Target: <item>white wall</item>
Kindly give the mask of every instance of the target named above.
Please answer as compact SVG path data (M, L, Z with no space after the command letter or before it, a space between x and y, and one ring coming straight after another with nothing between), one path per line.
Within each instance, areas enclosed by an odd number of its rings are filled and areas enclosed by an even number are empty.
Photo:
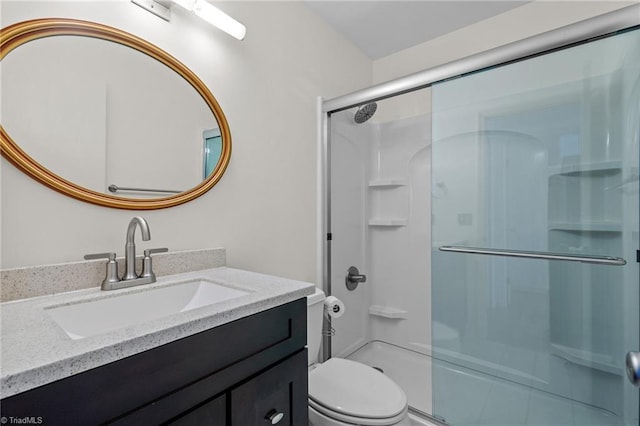
M247 38L240 42L185 13L174 13L172 23L167 23L125 0L112 2L2 2L2 26L25 19L56 16L90 20L117 27L147 39L175 56L193 70L213 92L227 116L233 140L231 163L222 179L208 194L185 205L158 211L141 212L151 226L152 241L139 244L139 248L165 246L173 250L226 246L228 265L235 267L310 281L315 281L316 221L316 96L333 97L371 85L371 61L313 15L299 2L233 2L216 4L247 26ZM3 159L1 166L1 214L2 268L80 260L85 253L117 250L122 255L127 223L137 212L108 209L81 202L59 194L30 179Z
M514 9L444 35L437 38L374 61L373 79L375 84L397 78L471 55L477 53L561 27L637 3L633 1L617 1L613 0L597 1L564 0L559 1L536 0Z

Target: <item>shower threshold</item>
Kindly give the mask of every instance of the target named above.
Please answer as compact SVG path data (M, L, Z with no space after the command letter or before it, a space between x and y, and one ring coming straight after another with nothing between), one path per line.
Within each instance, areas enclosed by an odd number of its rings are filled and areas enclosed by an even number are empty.
M405 391L413 416L412 425L430 425L427 419L417 421L422 417L419 413L434 413L438 418L442 417L446 423L458 426L500 425L520 426L579 426L587 424L605 426L622 426L621 418L605 410L555 395L446 362L440 361L421 353L381 341L370 341L346 357L373 367L381 369ZM435 378L438 387L433 394L432 384Z

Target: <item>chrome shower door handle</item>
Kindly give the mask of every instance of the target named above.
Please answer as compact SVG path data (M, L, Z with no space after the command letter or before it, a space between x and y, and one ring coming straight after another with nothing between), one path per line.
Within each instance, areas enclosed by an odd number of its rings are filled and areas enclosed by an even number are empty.
M630 382L636 387L640 387L640 352L635 352L629 351L626 356L626 370L627 376Z
M360 273L358 269L354 266L351 266L348 270L348 272L345 278L345 283L348 290L352 291L356 289L359 283L366 282L366 275Z

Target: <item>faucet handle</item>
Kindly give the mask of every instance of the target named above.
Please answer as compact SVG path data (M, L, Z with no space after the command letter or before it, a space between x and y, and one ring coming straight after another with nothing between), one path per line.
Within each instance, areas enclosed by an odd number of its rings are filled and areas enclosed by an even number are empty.
M84 256L85 261L86 260L103 259L108 259L111 263L111 261L115 261L116 255L116 253L112 253L106 252L108 253L102 253L88 254Z
M155 282L156 278L155 274L152 268L152 261L151 254L159 253L168 252L168 248L157 248L153 249L145 249L144 254L142 272L139 278L151 278L151 282Z
M168 252L168 248L156 248L152 249L145 249L144 251L144 255L145 257L149 257L152 254L167 252Z
M106 266L106 274L105 278L102 283L102 290L108 290L111 284L119 282L120 280L118 273L118 265L115 260L116 256L116 253L111 253L106 253L88 254L84 256L84 260L104 259L108 259Z

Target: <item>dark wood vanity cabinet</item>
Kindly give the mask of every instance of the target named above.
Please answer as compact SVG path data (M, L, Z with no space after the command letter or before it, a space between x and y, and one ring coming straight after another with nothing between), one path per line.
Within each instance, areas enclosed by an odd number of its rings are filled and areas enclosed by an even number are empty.
M158 424L181 425L247 426L276 424L290 426L308 425L307 398L306 308L306 299L301 299L167 344L2 400L1 415L5 417L41 417L44 424L80 424L153 425Z

